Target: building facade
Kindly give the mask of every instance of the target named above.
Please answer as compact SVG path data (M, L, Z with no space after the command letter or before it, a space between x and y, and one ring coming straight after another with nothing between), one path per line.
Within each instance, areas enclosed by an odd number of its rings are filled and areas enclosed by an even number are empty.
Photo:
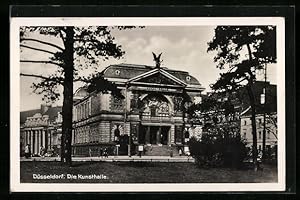
M271 84L268 82L266 83L262 82L258 82L255 87L256 95L255 94L256 100L256 117L257 139L257 147L259 152L261 152L263 148L263 138L264 128L266 134L265 138L266 143L265 145L267 153L273 148L277 146L277 130L278 132L277 125L277 89L276 85ZM241 120L240 126L241 128L241 137L245 139L249 147L251 147L253 143L253 139L251 122L251 107L246 107L240 116ZM262 103L261 99L261 95L264 94L264 90L266 92ZM265 125L263 124L265 119Z
M191 123L187 115L186 110L192 102L201 100L201 93L204 89L198 81L192 76L188 72L169 69L165 67L157 67L141 65L122 64L108 66L103 72L104 78L115 83L121 90L124 99L115 97L109 93L93 92L88 93L85 86L76 91L74 98L73 119L74 123L72 142L74 155L83 155L92 152L97 152L100 147L115 147L116 144L131 144L131 147L139 145L158 147L162 149L166 146L178 146L183 145L191 135L201 134L201 126L195 123Z
M20 125L20 144L21 156L25 155L24 154L25 146L28 144L30 148L31 156L38 156L40 153L40 148L43 147L47 152L50 151L56 155L60 154L61 125L62 121L61 111L62 107L53 107L45 105L41 105L41 109L30 110L21 112L20 115L21 119L20 120L21 124Z
M204 124L212 126L203 127L203 134L220 134L226 128L229 135L237 135L246 141L248 147L251 147L253 143L250 102L247 91L245 87L242 87L234 91L230 92L209 93L203 96L203 103L210 101L211 106L208 111L200 113L198 118L202 120ZM277 143L277 104L276 85L270 84L269 82L257 81L254 84L253 90L255 99L256 109L257 144L258 150L262 150L264 125L264 111L266 114L266 148L268 149L274 147ZM223 105L228 102L229 103L231 112L226 115L224 109L218 105ZM265 101L262 105L261 98L262 94L267 94L263 97Z
M272 148L277 145L277 113L274 112L266 115L266 149L268 150ZM252 126L251 117L248 112L246 113L241 115L241 137L246 140L248 147L249 145L250 148L253 143ZM257 147L259 152L262 151L263 146L263 142L264 122L264 115L262 114L257 114L256 117L257 138Z

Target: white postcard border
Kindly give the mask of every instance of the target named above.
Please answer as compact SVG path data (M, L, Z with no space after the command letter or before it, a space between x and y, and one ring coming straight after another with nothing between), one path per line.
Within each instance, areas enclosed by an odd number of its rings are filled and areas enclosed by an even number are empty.
M131 18L121 17L112 18L110 17L88 18L71 18L67 17L63 18L59 17L47 18L28 17L28 18L15 17L10 19L10 119L11 123L10 130L10 188L11 192L148 192L154 191L159 192L179 192L186 191L191 192L208 191L206 192L219 191L223 192L236 191L240 192L247 191L285 191L286 162L285 158L285 55L285 23L284 18L280 17L183 17L154 17L129 17ZM201 183L183 184L179 183L157 184L128 184L84 183L69 184L65 183L41 183L20 183L20 157L19 155L20 149L19 145L20 141L20 83L20 49L19 26L32 26L97 26L101 25L106 26L118 25L153 26L202 26L225 25L275 25L277 28L277 36L276 40L277 44L277 91L278 131L278 183Z

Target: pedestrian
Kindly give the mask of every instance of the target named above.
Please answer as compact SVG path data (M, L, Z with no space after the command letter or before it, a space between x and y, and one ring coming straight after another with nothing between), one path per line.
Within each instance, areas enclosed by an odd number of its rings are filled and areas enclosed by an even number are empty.
M104 150L104 157L108 158L108 154L107 149L106 147Z
M101 159L103 155L103 150L101 146L99 152Z
M180 147L179 152L179 156L182 156L182 149Z
M89 150L89 157L92 157L92 151L90 147Z
M173 157L173 151L174 150L170 149L170 157Z
M40 146L39 155L42 157L44 154L44 150L43 146Z
M25 158L29 158L30 156L30 150L29 145L28 143L25 147Z
M187 150L186 154L189 159L190 157L190 152L188 151Z

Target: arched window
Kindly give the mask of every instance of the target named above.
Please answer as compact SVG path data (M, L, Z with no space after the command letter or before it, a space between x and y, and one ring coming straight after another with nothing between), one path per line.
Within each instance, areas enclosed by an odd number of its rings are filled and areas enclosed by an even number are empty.
M151 117L158 116L168 116L170 111L169 104L168 100L162 95L158 94L150 94L147 96L142 100L144 111L143 111L145 115L150 115Z
M189 131L185 131L185 135L184 133L185 138L189 138L190 136Z
M115 128L114 134L116 137L120 137L120 131L118 127L116 130Z

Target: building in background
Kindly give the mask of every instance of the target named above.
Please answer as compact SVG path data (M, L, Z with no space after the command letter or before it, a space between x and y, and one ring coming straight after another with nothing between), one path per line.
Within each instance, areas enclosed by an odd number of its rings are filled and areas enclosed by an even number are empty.
M276 111L271 113L266 114L266 150L268 151L276 145L277 145L277 115ZM241 114L241 137L246 140L247 144L247 146L251 147L253 142L252 130L251 121L250 109ZM258 152L262 151L263 145L263 136L264 126L263 122L264 120L264 116L261 111L256 116L257 137L257 142Z
M266 94L265 103L261 105L260 95L263 94L264 86L264 82L257 82L255 89L256 105L256 116L257 138L257 146L259 151L261 151L263 147L263 143L264 121L264 111L266 118L266 147L267 153L272 148L277 145L277 98L276 85L271 84L267 81L266 88ZM241 117L241 137L245 139L249 147L251 147L253 142L252 130L251 121L251 111L250 107L246 107L241 114L240 119ZM250 105L245 103L244 105Z
M191 123L187 115L186 110L193 101L199 101L201 98L201 93L204 89L198 81L186 71L173 70L165 67L158 67L142 65L122 64L108 66L103 72L104 78L115 83L122 91L124 99L117 98L109 93L93 92L88 92L86 86L77 90L74 96L73 119L73 139L72 143L74 155L88 155L89 151L93 154L98 154L100 148L107 148L115 151L115 145L120 145L119 153L127 154L128 143L132 146L143 145L146 150L146 155L169 155L169 150L181 146L193 135L201 133L201 126L196 123Z
M226 128L229 135L238 135L247 142L247 146L251 146L253 142L251 119L251 114L250 103L246 87L242 87L234 91L230 92L209 93L203 96L203 102L209 99L210 100L214 99L216 103L211 106L210 111L199 113L199 117L203 124L208 125L208 129L204 126L203 130L203 134L215 134L219 134ZM262 150L264 123L264 112L266 112L266 148L268 149L277 144L277 98L276 85L271 84L268 82L256 81L253 86L256 108L257 142L259 150ZM218 108L217 104L223 104L227 102L232 106L231 113L226 115L224 110ZM265 104L261 104L261 95L263 92L266 86L266 93ZM215 128L210 128L210 123Z
M20 152L23 157L26 144L30 145L30 150L32 155L39 155L39 151L41 147L44 147L46 151L52 151L54 154L59 155L60 148L61 130L62 117L61 113L62 109L60 106L54 107L47 105L41 105L41 108L32 110L24 111L20 113Z

